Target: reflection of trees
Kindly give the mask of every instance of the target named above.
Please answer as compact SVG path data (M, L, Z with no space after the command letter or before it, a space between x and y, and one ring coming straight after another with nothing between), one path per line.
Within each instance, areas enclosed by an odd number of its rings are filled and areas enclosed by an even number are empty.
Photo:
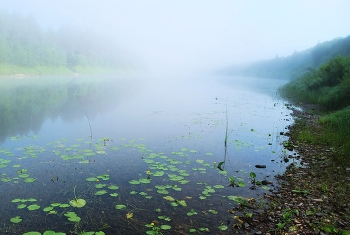
M89 110L89 115L95 115L94 113L103 111L107 105L102 105L107 103L113 93L118 94L113 87L110 82L99 83L95 81L86 81L77 78L64 81L60 81L49 79L38 79L26 78L26 80L13 80L2 79L2 85L0 89L0 141L4 141L8 136L19 135L25 135L32 131L35 133L39 132L42 124L47 118L56 119L60 117L65 121L71 122L76 120L85 118L85 110Z

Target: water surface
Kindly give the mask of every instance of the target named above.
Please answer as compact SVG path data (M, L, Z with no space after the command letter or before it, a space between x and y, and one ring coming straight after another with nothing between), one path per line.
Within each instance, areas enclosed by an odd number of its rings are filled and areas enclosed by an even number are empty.
M225 233L237 222L228 211L251 198L259 200L273 188L271 184L251 190L252 184L251 172L255 172L257 181L267 180L274 184L273 176L284 171L286 164L280 159L286 154L281 143L286 139L281 134L290 123L290 113L277 93L277 88L285 82L268 79L206 76L189 77L131 77L120 77L26 78L22 80L5 79L1 90L0 163L1 175L0 188L2 197L0 203L3 212L0 217L3 222L0 232L19 233L34 231L42 233L48 230L70 234L80 234L85 231L97 232L102 231L106 234L155 234L158 230L164 234L186 234L196 230L212 234ZM78 198L86 200L86 205L80 208L72 206L69 202ZM23 221L17 223L9 220L17 216ZM229 176L235 180L235 187L230 186ZM255 168L256 164L267 165L264 169ZM237 216L242 216L248 212L237 211ZM74 212L76 216L70 217L69 213ZM216 168L222 162L221 169Z

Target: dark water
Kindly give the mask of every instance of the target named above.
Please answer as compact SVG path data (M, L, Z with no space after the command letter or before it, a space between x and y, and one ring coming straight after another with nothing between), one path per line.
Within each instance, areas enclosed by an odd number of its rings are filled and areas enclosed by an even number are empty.
M187 234L194 230L211 234L227 234L235 220L229 210L252 197L264 204L260 198L272 188L271 184L251 190L250 172L255 172L257 181L267 180L273 182L273 176L284 171L286 165L281 159L285 153L281 144L285 139L280 134L290 122L289 111L277 94L277 88L285 82L268 79L216 77L212 76L151 78L135 77L105 77L47 78L3 79L1 90L0 139L1 201L0 234L21 234L31 231L43 233L48 230L70 234L83 234L89 231L93 234L141 234ZM81 209L68 204L74 197L86 200L86 204ZM78 222L69 220L68 212L75 212ZM250 211L237 211L234 216L242 216ZM23 220L18 223L10 222L17 216ZM235 187L230 187L229 177L235 180ZM256 164L266 165L265 169L255 169ZM228 220L233 222L223 232ZM221 165L222 170L216 168L220 162L226 162ZM121 209L116 209L116 205L123 205ZM228 136L225 148L226 129ZM37 209L29 205L41 206Z

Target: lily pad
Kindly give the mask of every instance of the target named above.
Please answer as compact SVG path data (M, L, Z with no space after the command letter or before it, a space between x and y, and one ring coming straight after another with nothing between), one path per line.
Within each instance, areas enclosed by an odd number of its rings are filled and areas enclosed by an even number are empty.
M23 220L19 217L21 216L17 216L12 218L9 220L13 223L19 223Z
M126 206L122 204L119 204L114 207L119 210L127 208L126 207Z
M29 183L33 182L37 179L33 178L26 178L24 181L24 182Z
M168 230L171 229L171 226L167 225L161 225L161 227L160 228L164 230Z
M80 208L84 206L85 206L86 202L84 199L74 199L76 200L72 200L68 203L72 206L75 207Z
M96 192L95 195L103 195L107 193L107 191L105 190L100 190Z
M40 206L36 204L32 204L34 205L31 205L27 207L29 211L30 210L33 211L31 210L36 210L40 208Z

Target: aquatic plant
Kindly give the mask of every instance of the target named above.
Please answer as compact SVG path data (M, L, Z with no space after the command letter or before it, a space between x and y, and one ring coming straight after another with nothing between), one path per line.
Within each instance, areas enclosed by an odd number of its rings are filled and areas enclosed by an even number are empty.
M75 191L76 187L75 185L73 192L74 190L74 199L70 201L69 202L70 205L74 207L80 208L84 206L85 206L86 202L84 199L78 199L76 196Z

